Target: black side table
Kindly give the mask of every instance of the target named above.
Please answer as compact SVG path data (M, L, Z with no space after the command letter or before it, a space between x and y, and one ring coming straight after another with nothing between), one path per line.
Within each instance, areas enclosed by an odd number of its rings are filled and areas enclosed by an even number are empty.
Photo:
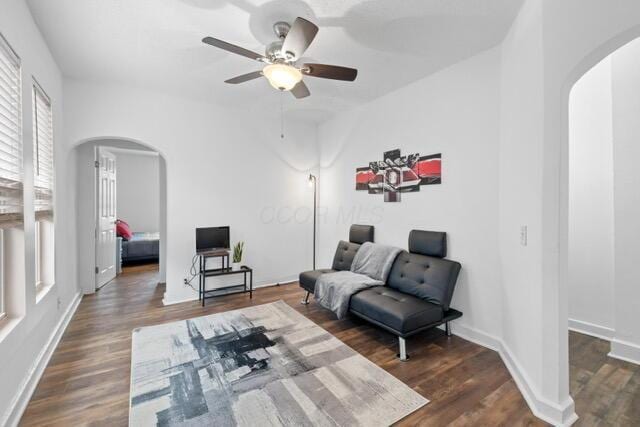
M200 254L199 275L199 299L204 307L206 299L214 298L218 296L234 293L244 293L248 292L252 300L253 282L253 272L252 268L243 265L239 270L232 270L229 265L229 253L225 251L223 252L218 252L204 253ZM205 286L207 277L214 277L232 275L238 274L243 274L243 283L235 285L221 287L210 290L206 290ZM210 269L206 269L206 260L209 258L218 258L222 258L222 268ZM222 292L231 289L237 289L236 291ZM247 283L247 275L249 275L249 280ZM225 258L226 260L226 268L225 265Z

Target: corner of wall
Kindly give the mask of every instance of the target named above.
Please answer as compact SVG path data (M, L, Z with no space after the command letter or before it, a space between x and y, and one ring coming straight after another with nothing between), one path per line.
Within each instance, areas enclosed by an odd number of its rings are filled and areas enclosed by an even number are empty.
M506 343L502 342L500 353L502 359L526 401L529 407L535 416L555 426L571 426L578 418L576 413L573 399L569 397L559 405L551 401L544 397L536 387L534 383Z
M541 395L527 373L503 339L483 332L470 327L459 324L459 321L455 321L453 329L454 334L466 340L490 349L498 353L514 381L534 415L544 421L557 426L571 426L578 418L575 412L574 403L571 398L559 405L549 401Z

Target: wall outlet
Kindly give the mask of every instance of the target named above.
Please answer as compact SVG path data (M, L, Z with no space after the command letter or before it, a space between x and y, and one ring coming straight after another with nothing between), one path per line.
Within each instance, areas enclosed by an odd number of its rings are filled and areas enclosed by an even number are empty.
M520 227L520 242L522 246L527 246L528 240L528 227L525 225L524 225Z

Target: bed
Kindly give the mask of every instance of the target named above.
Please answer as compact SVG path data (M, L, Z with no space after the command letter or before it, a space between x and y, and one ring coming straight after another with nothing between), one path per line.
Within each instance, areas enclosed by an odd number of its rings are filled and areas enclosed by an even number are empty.
M122 250L121 255L123 264L135 262L148 261L158 261L159 257L159 232L133 232L133 235L130 240L122 242Z

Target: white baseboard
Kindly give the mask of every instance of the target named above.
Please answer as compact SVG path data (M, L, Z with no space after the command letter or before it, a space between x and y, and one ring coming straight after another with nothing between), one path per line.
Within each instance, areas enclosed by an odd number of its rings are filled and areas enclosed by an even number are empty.
M264 282L258 285L254 285L254 289L259 288L273 286L288 284L299 281L298 280L298 276L294 276L296 277L286 277L282 279L278 280L274 282L270 281L268 282Z
M187 302L196 301L198 300L198 296L199 295L195 294L192 296L186 298L178 299L172 300L174 299L169 299L166 292L165 291L164 297L162 301L164 306L183 303Z
M528 376L515 357L512 352L502 339L485 333L476 329L464 325L454 321L452 324L452 333L464 339L498 352L524 398L534 415L544 421L557 426L571 426L578 418L575 412L574 403L570 396L563 404L558 405L545 398L536 390Z
M611 349L607 356L636 364L640 364L640 345L615 338L615 330L611 328L573 319L569 319L569 330L602 339L611 342Z
M573 399L569 396L561 405L550 401L540 394L538 390L534 387L532 382L507 345L502 341L502 349L500 353L502 359L534 415L546 422L556 426L570 426L577 421L578 417L575 411L575 407Z
M68 325L81 301L83 294L79 291L74 297L71 303L59 321L49 338L46 344L38 355L34 363L21 384L16 395L3 419L0 421L0 425L11 427L17 426L20 420L51 357Z
M569 330L609 341L613 339L615 333L614 329L594 324L589 322L573 319L569 319Z
M298 280L298 276L294 277L286 277L282 279L278 280L274 282L270 281L258 283L254 283L253 289L255 290L261 288L267 287L287 284L295 282ZM164 305L170 305L193 301L199 300L198 299L197 291L194 291L193 295L188 297L174 300L167 297L166 291L162 301Z
M611 341L611 349L607 356L622 360L630 363L639 364L640 366L640 346L636 344L614 338Z
M490 349L499 353L502 346L500 339L486 333L460 323L460 321L453 321L451 330L453 334L479 345Z

